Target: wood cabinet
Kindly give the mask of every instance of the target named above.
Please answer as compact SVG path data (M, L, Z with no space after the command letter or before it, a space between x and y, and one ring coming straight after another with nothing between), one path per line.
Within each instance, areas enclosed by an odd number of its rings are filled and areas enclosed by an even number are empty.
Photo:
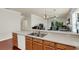
M55 50L55 48L50 46L44 45L43 49L44 47L44 50Z
M19 47L18 46L18 42L17 33L12 33L13 39L13 46Z
M33 42L33 50L43 50L43 47L41 43Z
M55 43L53 42L48 41L44 40L43 45L43 49L46 50L55 50Z
M32 50L32 38L27 36L26 37L26 41L25 39L26 42L25 47L26 45L26 50Z
M73 50L77 49L73 46L63 44L59 43L46 40L35 38L31 38L33 37L26 36L26 50Z
M56 46L56 50L75 50L76 48L75 47L63 44L61 44L57 43Z
M33 38L33 50L43 50L43 41L41 39Z

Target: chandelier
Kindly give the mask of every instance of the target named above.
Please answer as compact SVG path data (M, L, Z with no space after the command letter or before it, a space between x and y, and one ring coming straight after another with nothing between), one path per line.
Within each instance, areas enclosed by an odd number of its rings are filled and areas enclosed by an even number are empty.
M57 18L56 13L56 9L53 9L54 14L53 12L54 16L48 16L47 13L47 9L45 7L45 13L44 18L45 20L52 19L56 19Z
M45 7L45 12L44 19L47 20L48 18L47 11Z

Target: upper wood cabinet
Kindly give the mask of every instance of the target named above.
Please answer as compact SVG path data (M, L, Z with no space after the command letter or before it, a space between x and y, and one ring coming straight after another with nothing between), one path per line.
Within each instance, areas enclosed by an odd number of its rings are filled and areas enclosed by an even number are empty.
M26 50L32 50L32 38L27 36L26 36L25 43Z
M13 46L19 47L18 46L18 42L17 33L12 33L13 39Z

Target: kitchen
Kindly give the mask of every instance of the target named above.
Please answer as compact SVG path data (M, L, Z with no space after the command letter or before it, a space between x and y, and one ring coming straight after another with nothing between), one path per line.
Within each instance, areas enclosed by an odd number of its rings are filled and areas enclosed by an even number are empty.
M0 31L0 44L1 42L0 50L14 50L15 46L17 50L78 50L79 48L79 21L78 17L79 19L78 12L79 14L79 9L73 8L6 8L4 9L0 9L0 28L1 26ZM10 41L8 42L8 44L6 40ZM6 45L5 42L4 41L6 41ZM3 45L4 45L5 45L4 47ZM2 49L2 45L3 47Z

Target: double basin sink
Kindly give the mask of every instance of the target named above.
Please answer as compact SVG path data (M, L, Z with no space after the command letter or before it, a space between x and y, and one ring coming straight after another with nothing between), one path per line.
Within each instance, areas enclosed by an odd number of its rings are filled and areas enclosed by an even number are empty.
M45 34L40 33L31 33L28 35L32 35L38 37L44 37L48 34L44 33Z

